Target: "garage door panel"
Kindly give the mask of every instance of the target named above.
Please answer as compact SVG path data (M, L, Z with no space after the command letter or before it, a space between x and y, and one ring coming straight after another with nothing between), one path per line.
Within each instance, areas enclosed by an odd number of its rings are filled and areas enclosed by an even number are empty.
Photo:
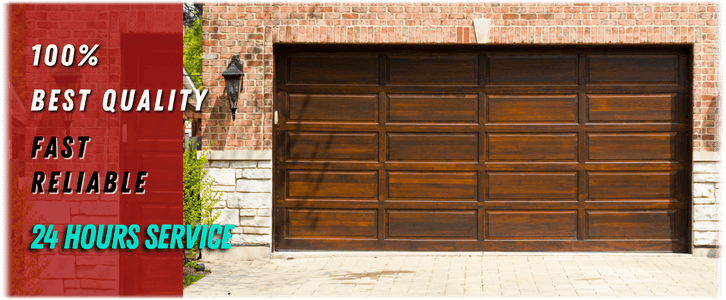
M677 239L679 233L676 210L633 210L611 211L599 211L587 210L587 233L589 238L616 239Z
M488 134L488 160L495 161L576 161L578 145L576 133L541 134L493 134Z
M478 58L476 54L466 55L436 55L438 54L426 55L409 54L405 55L388 55L388 84L452 84L475 85L478 83Z
M374 94L299 94L297 93L288 95L288 110L289 114L288 119L292 122L322 122L327 123L331 122L336 123L369 122L374 123L378 123L378 95Z
M446 239L477 239L477 210L387 210L388 238L423 238Z
M289 236L297 238L313 238L317 237L328 238L377 238L377 210L354 210L332 209L299 209L291 208L287 210L287 224L286 229Z
M641 162L637 161L623 162L608 161L606 162L588 162L585 167L581 168L581 169L592 172L593 171L626 171L639 172L662 171L676 171L685 170L683 163L677 162L649 162L645 161Z
M388 199L426 199L424 200L436 199L443 200L476 201L478 188L477 176L477 172L389 172L387 175Z
M524 238L543 238L566 239L577 239L577 211L509 211L505 210L499 211L491 210L487 210L488 233L487 237L491 239Z
M500 199L488 200L486 208L492 210L519 210L523 211L540 210L577 210L580 206L577 200L571 199L548 199Z
M685 124L657 123L646 123L630 124L623 122L621 123L588 123L584 126L585 130L589 133L591 133L634 132L632 133L641 132L681 132L688 131L689 126Z
M318 198L343 198L366 199L375 199L377 196L378 173L374 171L351 172L345 171L288 171L288 197L299 199Z
M587 134L587 146L589 159L594 161L601 160L636 160L659 161L675 161L678 157L677 153L678 141L677 133L673 132L664 132L662 133L591 133Z
M458 134L428 133L388 133L388 161L478 161L478 134L474 133Z
M599 95L595 94L587 95L588 122L677 122L678 96L674 93L669 94L659 94L619 95Z
M516 85L545 84L555 85L572 84L577 84L578 80L578 59L577 55L487 55L489 62L489 83L494 84L507 84Z
M295 160L340 160L363 161L378 161L378 133L343 133L321 132L288 132L288 159Z
M465 95L425 94L417 95L411 94L388 94L388 122L454 122L477 123L478 119L478 109L479 105L477 95Z
M691 188L688 184L691 171L691 87L687 79L691 50L681 45L653 47L557 46L395 45L280 45L275 45L275 109L279 114L279 123L273 125L274 250L573 251L656 251L687 252L690 247Z
M588 200L611 199L672 199L677 197L677 185L678 172L588 172L587 176L588 194Z
M516 122L563 122L576 123L578 114L577 103L577 95L487 95L487 122L501 123Z
M487 194L488 200L577 200L577 172L542 173L534 172L487 172L488 184L488 190Z
M589 79L590 84L678 84L678 54L667 55L653 54L654 55L645 54L639 55L624 54L620 55L588 55Z
M378 84L378 55L360 54L307 54L303 53L301 54L292 54L288 57L287 74L288 84Z

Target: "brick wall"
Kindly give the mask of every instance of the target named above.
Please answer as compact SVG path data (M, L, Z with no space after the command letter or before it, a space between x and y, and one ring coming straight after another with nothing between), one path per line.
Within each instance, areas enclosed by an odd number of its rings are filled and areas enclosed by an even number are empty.
M483 18L492 19L488 44L692 44L694 48L693 108L694 118L693 146L695 152L718 151L719 143L717 106L719 99L718 14L720 7L714 3L652 3L642 4L606 3L558 4L484 3L440 4L433 3L379 4L370 3L358 4L228 4L206 3L204 10L204 28L203 71L204 87L211 89L204 110L202 125L205 143L213 140L213 150L238 149L256 150L271 149L273 85L273 43L442 43L463 44L476 42L471 20ZM227 104L219 98L225 84L221 75L233 54L239 54L245 65L244 91L241 95L236 121L232 121Z

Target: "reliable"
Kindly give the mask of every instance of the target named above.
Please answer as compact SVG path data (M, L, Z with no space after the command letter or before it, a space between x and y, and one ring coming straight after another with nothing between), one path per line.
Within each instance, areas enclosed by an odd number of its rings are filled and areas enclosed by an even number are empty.
M85 172L82 171L78 173L74 190L71 184L73 173L69 171L65 173L62 186L59 190L59 187L61 171L51 171L48 177L45 172L36 171L33 176L32 189L32 194L58 194L59 192L63 194L94 194L115 194L120 189L122 194L144 194L145 177L148 175L146 171L138 171L133 186L130 181L131 176L130 172L124 172L122 181L119 186L118 181L119 177L117 172L112 171L106 172L102 187L99 172L94 171L88 180L84 180ZM48 179L48 183L46 185L46 179ZM47 189L43 188L47 185Z

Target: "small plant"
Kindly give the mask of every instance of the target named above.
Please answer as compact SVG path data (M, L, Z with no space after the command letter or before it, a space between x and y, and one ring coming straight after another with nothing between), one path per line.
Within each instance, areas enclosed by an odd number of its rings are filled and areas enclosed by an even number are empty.
M202 25L203 20L200 15L196 20L192 21L191 27L184 27L183 42L184 46L183 53L183 65L190 75L190 79L194 82L195 86L199 89L203 88L202 81L202 48L203 44Z
M199 267L197 263L197 262L192 260L192 261L187 262L185 265L185 266L190 267L195 269L199 269Z
M185 275L183 278L183 287L186 287L192 284L200 279L204 277L204 275Z
M221 198L222 194L212 189L214 179L206 176L207 172L204 168L208 162L209 146L197 154L196 146L193 141L192 144L185 147L183 165L184 178L183 219L184 225L189 224L193 226L192 231L199 225L212 225L221 212L214 210L214 206ZM198 243L195 243L194 247L188 251L192 257L199 255ZM190 262L184 254L184 263Z

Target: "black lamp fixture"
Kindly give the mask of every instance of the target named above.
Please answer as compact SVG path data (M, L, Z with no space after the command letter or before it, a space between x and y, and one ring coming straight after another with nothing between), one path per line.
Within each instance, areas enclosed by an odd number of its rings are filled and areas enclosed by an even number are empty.
M78 93L79 86L81 74L77 67L74 65L70 67L62 67L52 75L56 83L56 86L63 91L70 89L72 89ZM66 134L69 135L70 133L70 126L72 122L73 114L73 109L69 112L65 112L63 115L63 120L66 130Z
M225 91L227 93L229 106L232 113L233 120L235 120L236 112L238 106L237 104L241 83L241 77L245 74L242 72L243 66L238 55L233 55L227 69L222 74L223 78L224 76L226 86Z

